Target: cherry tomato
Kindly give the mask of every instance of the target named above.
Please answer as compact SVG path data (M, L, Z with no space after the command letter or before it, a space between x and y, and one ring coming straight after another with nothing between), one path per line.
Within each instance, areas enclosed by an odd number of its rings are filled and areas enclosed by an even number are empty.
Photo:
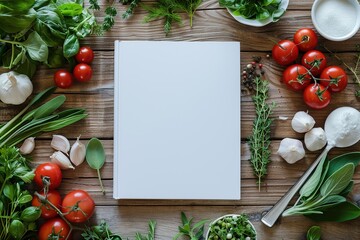
M40 207L41 211L41 217L47 219L52 218L57 216L57 212L49 205L47 204L41 203L40 199L35 195L32 201L32 206L39 207ZM61 197L58 191L54 190L49 190L46 197L48 201L58 208L60 208L61 202ZM41 191L39 194L43 196L45 196L44 191Z
M90 80L92 76L92 69L88 64L84 63L80 63L76 65L73 71L73 74L76 80L80 82L85 82L90 81Z
M34 180L37 185L42 188L44 187L43 180L43 176L50 183L49 188L50 189L55 189L60 186L62 179L62 174L61 170L58 165L48 162L46 163L41 164L36 168L35 173L35 175Z
M78 53L75 56L76 61L79 63L85 63L89 64L93 61L94 57L94 53L92 49L91 48L87 46L84 46L80 48Z
M329 91L323 85L314 83L310 84L307 88L306 87L303 93L303 98L306 104L310 107L314 109L320 109L324 108L329 104L331 99L331 95Z
M70 228L64 220L59 217L51 219L50 219L40 226L38 233L39 240L58 239L66 239L70 231Z
M69 71L62 69L60 70L58 70L54 75L54 81L56 86L60 88L68 88L72 85L73 81L73 76Z
M294 35L294 43L298 46L299 50L305 52L313 49L317 46L318 40L318 38L315 32L310 28L299 28Z
M345 89L347 85L348 81L348 78L345 71L340 67L336 66L329 66L322 71L320 78L321 79L320 83L325 86L329 86L330 91L335 92L339 92Z
M299 64L295 64L286 68L286 69L283 73L283 82L291 89L296 91L300 91L302 90L309 85L311 81L311 77L308 73L308 70L303 66Z
M302 65L309 69L312 74L312 75L316 77L320 75L321 73L325 68L327 63L325 55L321 52L317 50L310 50L303 55L302 60Z
M65 196L62 202L62 211L64 214L65 218L71 222L78 223L84 222L90 218L94 212L95 208L95 204L93 200L88 193L82 190L73 190Z
M279 64L285 66L289 65L295 61L297 59L299 52L298 48L295 43L289 40L280 40L272 49L272 56L275 61Z

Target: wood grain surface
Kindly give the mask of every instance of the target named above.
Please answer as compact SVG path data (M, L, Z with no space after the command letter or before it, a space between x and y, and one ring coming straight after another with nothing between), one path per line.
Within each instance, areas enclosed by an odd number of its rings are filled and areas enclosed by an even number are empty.
M76 84L68 90L57 89L56 94L66 94L67 100L64 107L84 107L89 115L85 120L55 132L67 136L73 143L79 134L84 142L95 136L103 141L107 156L105 165L101 171L107 195L102 195L98 182L96 172L84 164L73 170L64 171L64 179L60 191L62 195L73 189L85 189L92 195L97 205L95 214L91 221L99 223L102 218L108 222L113 231L132 238L137 231L146 232L148 220L153 219L157 221L156 240L170 240L177 232L177 227L180 223L180 212L183 211L197 220L204 219L212 220L222 215L232 213L248 213L258 232L258 240L299 239L306 239L306 230L313 225L320 225L323 239L360 239L360 219L344 223L318 223L301 216L283 218L274 227L269 228L262 224L260 220L263 213L269 209L294 183L303 173L321 151L307 152L304 160L290 166L276 154L279 143L285 137L303 139L303 134L295 133L290 127L291 118L297 111L306 110L316 119L316 126L322 127L326 117L332 110L340 106L352 106L360 110L360 103L354 95L357 85L351 82L345 91L339 94L334 94L331 104L325 109L319 111L308 109L303 102L301 93L290 91L280 82L283 68L267 57L276 41L286 38L291 39L295 31L301 27L313 27L310 15L312 0L298 1L291 1L287 11L280 21L261 28L249 27L236 22L225 9L219 6L217 0L205 0L195 14L192 30L187 19L181 26L175 25L170 34L165 36L161 19L147 24L142 21L146 13L140 9L128 21L120 18L126 7L115 1L114 5L120 13L116 20L115 27L103 36L92 36L85 39L81 44L91 46L95 52L95 59L92 65L94 73L92 81L86 84ZM267 177L259 192L251 169L249 148L246 141L251 132L252 123L255 116L251 95L243 91L241 99L241 201L153 200L116 200L112 199L113 173L113 119L114 81L113 72L114 40L204 41L239 41L241 45L241 64L243 68L255 56L260 56L270 85L270 101L277 103L273 114L274 122L271 129L271 146L272 154ZM319 42L338 54L347 63L353 67L356 46L360 41L360 33L345 42L332 42L320 37ZM48 161L52 151L50 147L51 133L43 135L37 139L35 152L31 155L35 165ZM56 70L40 67L33 80L36 93L53 84L53 74ZM12 107L0 103L0 121L7 121L20 110L22 106ZM350 198L360 204L360 173L358 169L354 176L355 186ZM352 151L360 151L360 143L345 149L334 149L329 153L330 157ZM326 52L330 64L339 64L338 60ZM99 19L103 18L103 13L98 12ZM107 3L103 0L100 5L104 7ZM221 179L226 185L226 177ZM278 117L287 117L283 121ZM152 187L150 178L148 187ZM354 77L348 72L350 78Z

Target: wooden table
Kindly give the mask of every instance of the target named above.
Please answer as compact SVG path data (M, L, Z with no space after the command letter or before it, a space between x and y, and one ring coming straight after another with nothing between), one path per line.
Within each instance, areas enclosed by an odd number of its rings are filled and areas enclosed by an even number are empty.
M89 115L86 120L56 132L65 135L73 142L80 133L84 141L92 137L99 137L105 145L107 157L105 166L101 171L106 190L105 197L101 193L95 171L84 164L74 170L64 171L64 179L60 190L62 194L74 189L86 189L96 201L96 213L92 220L98 222L103 218L107 221L113 231L132 238L137 230L146 233L148 220L153 219L157 221L156 240L170 240L177 232L177 227L180 223L180 212L184 211L188 216L193 216L195 220L206 219L213 219L228 213L248 213L258 232L258 240L275 239L305 239L305 234L308 228L315 224L321 226L323 239L360 239L360 219L344 223L315 223L302 216L282 218L273 228L269 228L260 222L263 212L269 209L293 184L303 173L320 152L307 152L304 160L292 165L287 164L276 153L280 140L285 137L302 139L303 135L294 133L290 126L291 119L296 111L308 109L303 102L301 94L290 91L280 82L281 74L284 68L264 56L270 52L275 41L282 39L291 39L295 31L301 27L313 27L310 15L312 0L291 1L288 10L279 22L260 28L245 26L235 21L226 10L220 7L217 0L206 0L196 12L194 19L194 27L190 29L186 20L181 27L175 26L166 38L162 28L162 21L155 21L148 24L142 22L145 14L140 8L133 17L126 21L117 16L115 28L101 37L93 36L88 38L82 43L95 49L95 60L92 65L94 72L93 80L87 84L77 84L68 90L57 89L57 94L64 93L67 98L66 107L85 107ZM241 41L241 62L242 66L250 62L253 56L262 56L267 78L270 82L270 99L277 104L273 115L275 119L272 129L272 155L266 180L259 193L249 160L249 150L246 139L250 134L255 112L250 95L242 95L241 123L242 149L241 156L242 174L241 185L242 199L238 201L126 200L116 200L112 199L113 171L113 107L114 88L113 72L113 41L118 40L159 40L182 41ZM324 120L331 110L339 106L350 105L360 110L360 104L354 95L355 85L351 83L343 93L334 95L331 103L326 109L318 111L309 110L316 120L316 126L323 126ZM350 65L354 65L355 46L360 40L360 33L350 40L341 43L331 42L320 37L319 41L338 53ZM35 163L47 162L51 153L50 143L51 135L49 134L37 139L37 145L33 158ZM53 70L41 67L34 77L35 93L52 85ZM357 170L352 198L360 204L360 174ZM7 107L1 115L1 121L6 119L18 112L19 108ZM360 149L360 143L353 147L345 149L335 149L330 152L331 156ZM115 5L120 13L124 12L124 7L116 1ZM279 120L279 116L289 117L287 120ZM329 63L338 63L332 56ZM152 187L150 178L148 187Z

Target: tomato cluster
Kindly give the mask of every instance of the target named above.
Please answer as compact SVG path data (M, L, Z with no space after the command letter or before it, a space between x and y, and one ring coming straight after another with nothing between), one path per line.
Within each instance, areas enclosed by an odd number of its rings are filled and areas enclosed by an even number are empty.
M318 40L316 33L311 28L300 28L294 35L293 41L287 40L281 40L272 48L272 58L279 64L287 67L283 73L282 80L287 87L295 91L303 91L303 98L305 103L310 107L316 109L321 109L325 107L330 103L331 97L331 93L343 91L347 85L348 81L346 73L340 66L327 66L327 61L326 57L321 51L315 50ZM300 51L304 53L299 64L295 63L299 56Z
M61 69L57 71L54 75L54 81L56 86L62 88L67 88L71 87L74 81L74 79L78 81L79 82L88 82L92 78L92 74L93 72L91 67L89 64L93 61L94 57L94 53L92 49L88 46L84 46L79 49L79 52L75 55L75 59L78 64L73 69L72 73L69 71L65 69Z
M36 194L32 201L32 205L41 209L41 217L47 220L40 227L38 234L39 240L56 239L64 239L70 234L70 227L65 220L60 217L55 209L51 205L55 206L59 210L60 210L64 218L71 223L81 223L86 221L93 215L95 208L95 203L88 193L82 190L74 190L70 192L62 199L60 193L56 190L60 185L62 181L62 173L58 165L49 162L41 164L36 168L35 173L34 182L43 190L38 194L42 196L47 200L45 202L39 199L39 198Z

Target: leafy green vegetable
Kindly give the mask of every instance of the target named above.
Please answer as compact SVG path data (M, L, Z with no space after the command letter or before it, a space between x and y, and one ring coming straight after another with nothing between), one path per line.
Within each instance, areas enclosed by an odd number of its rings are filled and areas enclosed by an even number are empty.
M274 102L271 104L267 103L268 95L268 81L265 80L259 77L255 77L255 93L253 97L253 101L255 105L256 117L254 120L253 125L252 133L250 137L248 142L250 146L251 157L250 158L254 173L258 179L257 183L260 191L261 184L264 177L267 173L267 166L270 162L270 156L271 152L269 148L270 146L270 127L273 121L270 117L275 106Z
M186 216L184 212L181 212L181 216L182 226L178 226L179 232L173 239L174 240L178 239L180 237L185 236L189 238L191 240L201 240L205 238L203 236L204 232L204 226L207 221L208 223L208 220L202 220L194 224L193 223L193 218L189 219Z
M319 226L313 226L310 228L309 229L307 233L307 240L319 240L321 239L321 235L320 228Z
M101 225L92 226L91 228L87 227L81 235L84 239L85 240L122 240L121 236L116 234L113 234L110 230L108 225L103 219L100 224Z
M135 235L135 240L155 240L155 235L156 221L152 220L150 220L148 226L149 224L149 230L147 235L142 235L141 233L137 232Z
M16 147L2 147L0 150L0 227L0 239L4 240L15 239L22 239L28 231L32 230L36 220L40 217L40 210L31 206L32 195L26 190L26 183L30 183L34 177L34 173L27 160L21 155Z
M106 157L104 148L100 140L96 138L91 138L86 147L86 160L89 166L97 171L98 176L100 184L103 194L105 194L105 191L102 183L100 171L105 162Z
M271 18L273 22L278 21L285 11L286 9L280 8L281 0L219 0L219 5L228 8L234 15L241 16L248 19L252 19L263 20Z
M323 158L312 175L304 185L300 191L300 196L295 205L283 212L283 216L297 215L302 214L312 219L319 221L333 221L340 222L350 220L360 216L360 208L352 203L347 201L346 197L351 192L354 182L351 180L353 176L355 168L360 162L360 152L354 152L338 156L329 162Z

